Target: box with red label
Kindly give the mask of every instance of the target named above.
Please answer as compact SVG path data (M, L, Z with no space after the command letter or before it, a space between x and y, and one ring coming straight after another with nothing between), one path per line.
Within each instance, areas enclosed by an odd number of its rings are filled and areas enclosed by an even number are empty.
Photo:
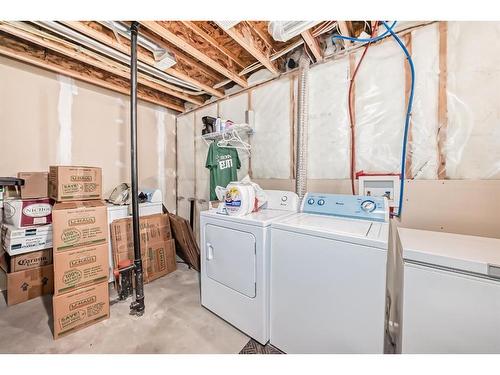
M4 201L3 218L3 223L12 225L17 228L26 227L37 225L44 225L52 223L52 200L48 198L39 198L37 199L10 199Z

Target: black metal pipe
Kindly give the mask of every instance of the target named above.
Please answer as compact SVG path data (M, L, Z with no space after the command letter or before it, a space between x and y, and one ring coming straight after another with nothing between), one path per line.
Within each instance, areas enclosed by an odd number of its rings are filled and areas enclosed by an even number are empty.
M131 75L131 164L131 182L132 204L132 221L134 252L135 284L135 301L130 305L131 314L142 315L145 309L144 296L144 290L143 273L140 244L140 230L139 215L138 192L138 176L137 141L137 39L139 23L134 21L131 26L131 61L130 65Z

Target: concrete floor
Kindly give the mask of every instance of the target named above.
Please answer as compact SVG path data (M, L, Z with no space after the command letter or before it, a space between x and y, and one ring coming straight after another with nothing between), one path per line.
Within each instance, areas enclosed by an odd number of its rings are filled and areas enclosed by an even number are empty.
M145 286L146 306L146 313L140 318L128 315L130 300L111 305L111 318L55 341L49 323L52 307L52 295L38 298L7 308L4 298L0 297L0 353L184 353L238 353L248 341L248 337L200 305L199 274L193 270L189 270L184 264L178 264L178 270Z

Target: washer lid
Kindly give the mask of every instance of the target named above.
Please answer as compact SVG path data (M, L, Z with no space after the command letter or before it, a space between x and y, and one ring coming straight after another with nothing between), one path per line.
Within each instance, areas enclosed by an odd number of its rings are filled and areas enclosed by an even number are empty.
M477 273L494 277L500 277L500 239L456 234L403 228L398 228L398 234L404 260L420 262L463 271Z
M338 240L355 243L385 249L388 247L388 223L375 222L364 220L344 218L340 218L332 216L303 213L298 213L272 223L272 228L285 230Z
M202 216L228 221L234 223L238 223L265 227L270 225L272 221L289 215L292 213L289 211L278 210L272 209L262 209L262 210L238 217L220 214L218 214L216 210L201 211Z

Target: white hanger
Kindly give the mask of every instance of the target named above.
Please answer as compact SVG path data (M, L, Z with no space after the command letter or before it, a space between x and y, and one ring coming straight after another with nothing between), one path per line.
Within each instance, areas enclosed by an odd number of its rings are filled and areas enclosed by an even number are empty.
M217 142L217 146L223 148L230 148L239 149L243 150L249 154L250 154L251 146L250 144L242 140L241 136L239 134L236 130L230 130L232 131L222 133L222 139Z

